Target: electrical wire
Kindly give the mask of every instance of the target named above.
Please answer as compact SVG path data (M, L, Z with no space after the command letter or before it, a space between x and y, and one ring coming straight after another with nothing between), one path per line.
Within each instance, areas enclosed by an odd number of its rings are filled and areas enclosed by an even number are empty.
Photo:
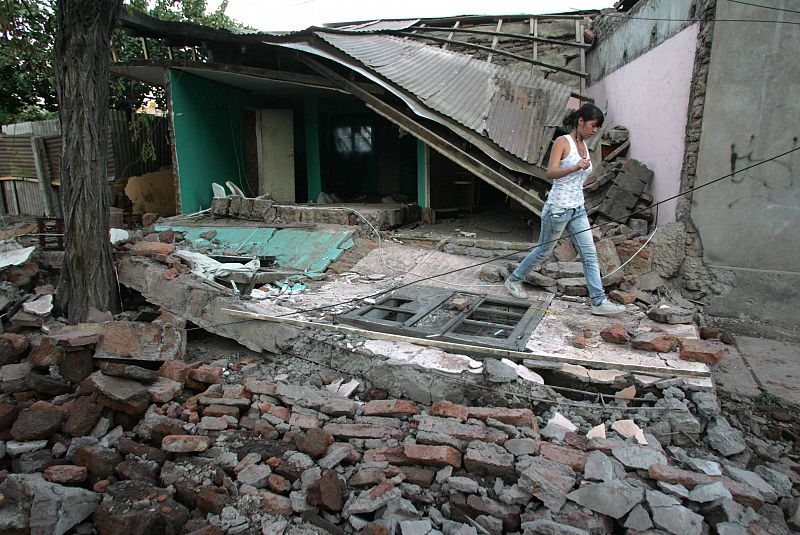
M759 4L748 2L741 0L726 0L729 2L754 7L792 13L796 13L800 14L800 10L789 9L785 8L776 7Z
M694 18L678 19L651 17L644 17L630 16L625 14L609 13L605 13L601 15L604 17L623 18L629 20L642 20L649 21L672 22L730 22L753 23L766 23L777 24L800 25L800 21L767 20L763 19L722 19L712 18L708 19Z
M644 212L652 208L706 187L733 176L800 150L799 146L769 158L755 163L717 178L705 183L652 204L648 206L607 222L591 226L584 230L568 234L568 238L584 232L589 232L594 229L623 221L636 214ZM417 283L490 263L500 259L507 258L519 254L518 250L514 252L484 261L423 278L417 281L402 284L398 286L381 291L365 298L375 298L412 285ZM363 298L354 298L334 304L298 310L279 316L281 317L327 309L365 299ZM562 237L528 248L528 252L539 245L547 245L555 242Z
M694 187L635 211L610 221L600 224L591 226L584 230L567 235L569 237L598 228L625 220L633 215L644 212L665 203L689 194L749 170L771 162L800 150L800 146L798 146L724 175ZM376 298L420 282L483 265L518 254L519 250L509 254L496 257L490 260L451 270L438 274L426 277L417 281L402 284L376 293L368 296L353 298L331 304L297 310L276 316L277 317L284 317L323 310ZM229 322L219 323L208 326L207 328L239 324L259 320L253 319L246 319ZM541 245L545 245L558 240L552 240ZM535 246L527 250L532 250Z

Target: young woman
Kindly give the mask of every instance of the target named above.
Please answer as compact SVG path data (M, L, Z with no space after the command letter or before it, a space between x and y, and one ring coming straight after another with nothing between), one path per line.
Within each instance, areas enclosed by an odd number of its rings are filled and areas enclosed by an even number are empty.
M579 109L570 113L564 121L564 127L571 132L558 138L552 147L546 177L554 182L542 211L539 243L523 260L505 282L506 288L513 297L523 299L528 296L522 285L525 275L532 270L538 270L554 249L557 241L566 228L576 249L580 254L592 304L590 313L598 315L612 315L624 312L626 307L608 301L603 289L597 256L585 207L582 186L593 170L588 150L584 140L596 134L604 119L602 111L594 104L586 103Z

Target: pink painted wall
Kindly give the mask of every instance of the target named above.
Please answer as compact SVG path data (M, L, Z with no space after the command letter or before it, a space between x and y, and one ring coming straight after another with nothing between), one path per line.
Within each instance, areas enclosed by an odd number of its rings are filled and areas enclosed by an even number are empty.
M587 94L595 99L596 104L607 111L605 123L607 128L619 125L627 127L630 133L631 145L627 156L639 160L654 171L654 179L650 188L656 202L678 194L684 151L684 144L690 88L696 48L698 25L693 24L646 53L595 83L587 89ZM664 224L675 220L676 199L659 206L659 224Z

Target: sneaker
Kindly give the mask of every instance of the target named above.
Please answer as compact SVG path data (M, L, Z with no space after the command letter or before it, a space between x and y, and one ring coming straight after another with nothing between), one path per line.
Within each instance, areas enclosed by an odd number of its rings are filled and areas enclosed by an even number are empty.
M519 299L525 299L529 296L523 287L523 282L520 280L515 280L510 277L505 280L505 287L512 296Z
M615 315L626 312L626 308L624 305L618 304L611 302L607 297L600 305L591 305L591 314L595 315L599 315L606 316Z

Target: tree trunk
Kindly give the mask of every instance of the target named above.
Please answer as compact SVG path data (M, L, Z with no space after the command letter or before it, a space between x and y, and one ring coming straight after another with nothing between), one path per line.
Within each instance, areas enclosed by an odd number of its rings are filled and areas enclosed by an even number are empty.
M65 255L57 297L58 310L74 323L84 321L91 306L102 311L119 312L119 295L109 235L109 185L107 179L107 158L110 38L122 5L122 0L59 0L57 6L57 24L55 54L55 68L58 102L63 140L60 173L66 233Z

